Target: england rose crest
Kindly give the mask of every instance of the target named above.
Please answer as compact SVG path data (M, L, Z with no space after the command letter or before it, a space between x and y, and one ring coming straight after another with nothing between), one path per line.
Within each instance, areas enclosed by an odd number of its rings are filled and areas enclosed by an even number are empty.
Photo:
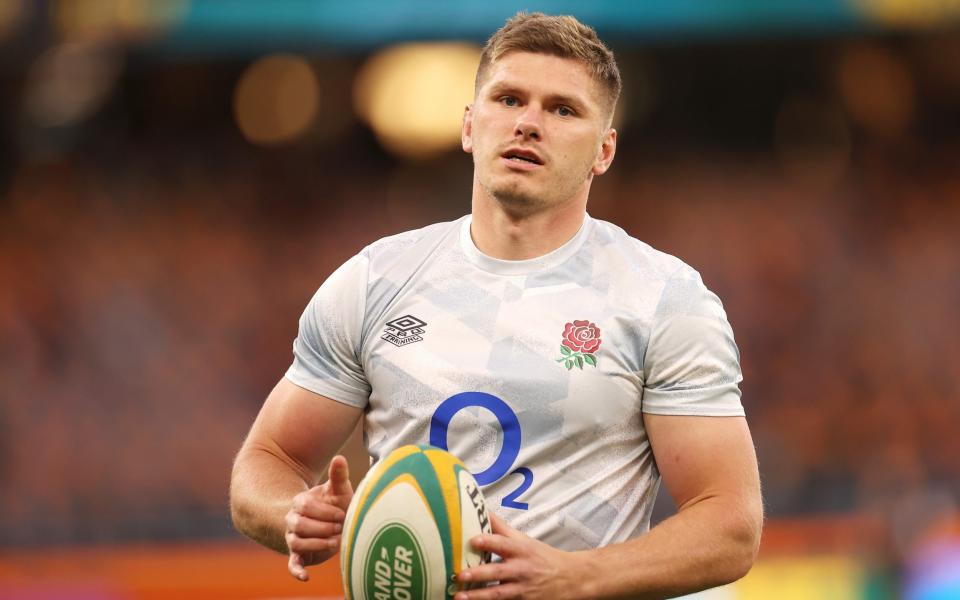
M601 344L600 329L593 323L586 320L575 320L571 323L566 323L561 344L561 357L555 360L562 363L569 370L576 366L582 370L584 363L595 367L597 363L595 355Z

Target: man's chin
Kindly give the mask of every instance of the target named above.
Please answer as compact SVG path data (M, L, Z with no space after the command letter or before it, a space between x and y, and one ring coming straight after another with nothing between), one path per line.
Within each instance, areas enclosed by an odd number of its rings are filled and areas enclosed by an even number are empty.
M516 209L533 208L540 206L546 203L543 197L535 193L522 182L496 182L501 184L487 187L488 193L500 204L505 207L511 207Z
M506 211L519 216L533 213L545 205L546 201L542 198L519 190L495 190L492 194L497 201Z

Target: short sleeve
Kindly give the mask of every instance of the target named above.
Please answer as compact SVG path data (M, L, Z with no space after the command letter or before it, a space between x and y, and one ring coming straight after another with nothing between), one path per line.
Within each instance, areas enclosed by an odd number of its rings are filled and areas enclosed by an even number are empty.
M290 381L299 386L337 401L361 408L367 405L371 388L364 373L360 359L361 334L365 308L369 260L361 254L350 259L334 272L320 287L308 304L299 321L298 335L293 344L294 360L284 376Z
M744 411L740 399L739 383L742 379L738 352L731 327L718 297L707 289L696 271L686 266L667 281L655 312L648 346L644 360L645 378L642 405L642 412L665 415L720 416L744 416Z

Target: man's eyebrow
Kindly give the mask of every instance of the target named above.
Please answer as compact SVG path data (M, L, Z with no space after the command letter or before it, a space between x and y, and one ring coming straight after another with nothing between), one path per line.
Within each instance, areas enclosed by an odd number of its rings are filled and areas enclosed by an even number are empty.
M523 95L523 90L517 85L507 82L500 82L492 85L490 89L490 94L510 94Z

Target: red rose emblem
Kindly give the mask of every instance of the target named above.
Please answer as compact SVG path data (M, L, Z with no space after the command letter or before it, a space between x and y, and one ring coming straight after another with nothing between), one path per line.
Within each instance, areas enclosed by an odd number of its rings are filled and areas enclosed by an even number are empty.
M599 347L601 343L600 330L595 324L585 320L575 320L571 323L567 323L563 335L562 345L574 352L580 352L584 354L593 354Z

